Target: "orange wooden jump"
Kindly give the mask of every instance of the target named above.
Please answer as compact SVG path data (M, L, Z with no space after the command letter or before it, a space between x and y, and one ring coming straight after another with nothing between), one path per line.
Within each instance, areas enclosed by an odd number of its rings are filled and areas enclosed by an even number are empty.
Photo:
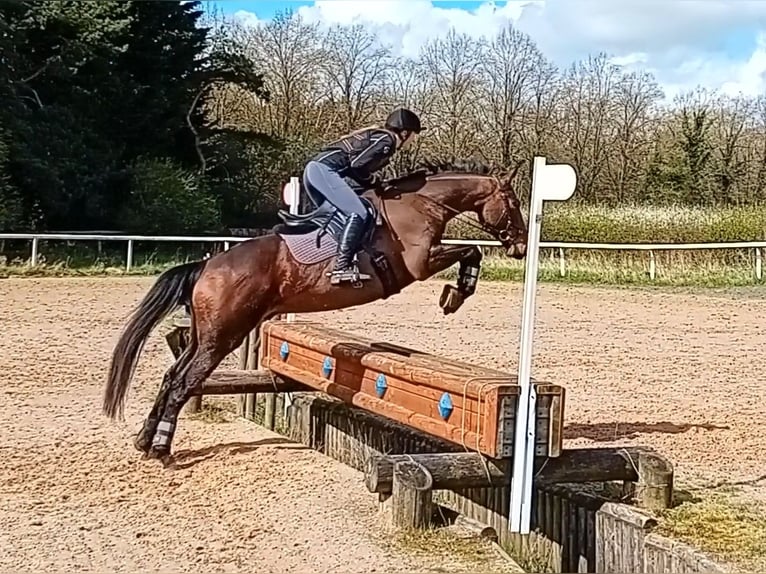
M265 322L261 331L261 367L283 377L299 382L356 406L494 458L510 458L513 452L516 404L519 392L515 376L504 372L441 357L327 328L318 323L274 321ZM559 386L534 382L537 393L536 449L538 455L556 457L561 453L564 401L564 389Z

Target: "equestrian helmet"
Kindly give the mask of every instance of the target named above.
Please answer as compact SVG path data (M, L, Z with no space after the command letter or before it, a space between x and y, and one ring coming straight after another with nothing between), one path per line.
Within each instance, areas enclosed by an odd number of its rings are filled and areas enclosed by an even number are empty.
M421 123L419 117L415 113L408 109L404 108L400 108L393 111L386 120L386 127L400 131L405 130L416 133L420 133L422 129Z

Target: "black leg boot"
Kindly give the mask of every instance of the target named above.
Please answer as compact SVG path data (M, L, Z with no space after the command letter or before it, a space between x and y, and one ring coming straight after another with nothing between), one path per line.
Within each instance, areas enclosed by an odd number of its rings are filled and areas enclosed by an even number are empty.
M334 270L330 273L331 283L336 284L346 281L350 281L354 283L370 278L370 276L365 274L360 273L355 262L355 258L365 227L365 222L363 218L356 214L351 214L344 229L338 248L338 253Z

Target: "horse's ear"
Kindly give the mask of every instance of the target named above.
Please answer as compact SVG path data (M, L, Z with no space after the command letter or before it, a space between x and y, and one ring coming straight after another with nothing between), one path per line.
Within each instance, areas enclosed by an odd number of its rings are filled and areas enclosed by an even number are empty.
M518 173L522 166L526 164L526 159L522 159L517 162L516 166L512 169L508 177L507 183L510 185L515 179Z
M501 189L510 189L520 169L527 161L523 159L518 161L515 166L508 172L500 178Z

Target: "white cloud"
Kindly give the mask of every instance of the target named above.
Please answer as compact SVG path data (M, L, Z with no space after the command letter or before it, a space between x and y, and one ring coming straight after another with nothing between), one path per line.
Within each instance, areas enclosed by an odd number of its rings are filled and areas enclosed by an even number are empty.
M669 97L697 85L735 95L740 92L749 96L766 92L766 0L519 0L494 4L487 2L472 8L434 6L430 0L316 0L313 5L300 7L297 11L305 20L326 25L359 23L366 26L403 56L415 56L424 43L447 32L450 27L472 36L491 35L510 22L533 38L546 56L562 67L582 57L602 51L612 55L614 62L631 69L643 69L653 72Z

